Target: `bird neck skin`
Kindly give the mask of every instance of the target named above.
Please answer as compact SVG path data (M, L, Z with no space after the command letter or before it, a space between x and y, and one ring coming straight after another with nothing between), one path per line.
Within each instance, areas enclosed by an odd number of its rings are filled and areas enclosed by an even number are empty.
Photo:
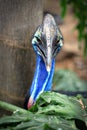
M47 72L44 61L43 60L41 56L39 55L37 55L36 63L36 67L33 81L31 86L30 93L30 98L31 96L33 100L34 99L35 102L36 100L40 94L44 91L50 91L52 87L52 82L54 71L55 63L55 59L52 60L52 66L50 72Z

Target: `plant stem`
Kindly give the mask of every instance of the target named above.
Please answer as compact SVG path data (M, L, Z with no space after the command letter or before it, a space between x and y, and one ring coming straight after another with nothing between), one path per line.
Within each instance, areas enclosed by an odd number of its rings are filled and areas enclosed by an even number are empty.
M11 112L19 111L21 113L28 113L28 111L17 106L7 103L3 101L0 101L0 107Z

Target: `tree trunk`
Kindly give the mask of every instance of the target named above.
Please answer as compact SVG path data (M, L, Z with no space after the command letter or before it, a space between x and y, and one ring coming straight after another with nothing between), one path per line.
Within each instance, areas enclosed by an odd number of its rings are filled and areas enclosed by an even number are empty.
M25 95L31 83L33 75L33 73L35 65L35 56L31 46L31 40L30 40L32 35L36 29L38 25L40 25L42 21L42 0L0 0L0 100L6 101L19 106L23 106L23 103Z

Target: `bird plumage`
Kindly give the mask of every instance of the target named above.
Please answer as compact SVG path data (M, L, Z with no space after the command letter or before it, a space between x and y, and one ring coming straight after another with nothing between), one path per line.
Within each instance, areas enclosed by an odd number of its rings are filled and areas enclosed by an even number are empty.
M55 62L55 56L57 55L61 48L63 44L63 38L61 33L55 22L54 18L49 14L47 14L44 19L42 25L38 27L36 31L32 40L32 45L34 50L36 54L36 67L34 76L32 84L30 89L27 94L27 108L30 108L35 102L39 96L43 91L50 91L52 87L52 81L54 72Z

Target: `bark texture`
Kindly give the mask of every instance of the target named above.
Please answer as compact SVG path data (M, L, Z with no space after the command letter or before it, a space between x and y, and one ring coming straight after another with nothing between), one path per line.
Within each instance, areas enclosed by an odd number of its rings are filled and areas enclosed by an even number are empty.
M31 39L32 35L36 29L38 25L40 25L42 21L42 0L0 0L0 100L6 101L19 106L23 106L23 103L25 95L31 83L33 75L35 64L35 55L32 49L31 44Z

